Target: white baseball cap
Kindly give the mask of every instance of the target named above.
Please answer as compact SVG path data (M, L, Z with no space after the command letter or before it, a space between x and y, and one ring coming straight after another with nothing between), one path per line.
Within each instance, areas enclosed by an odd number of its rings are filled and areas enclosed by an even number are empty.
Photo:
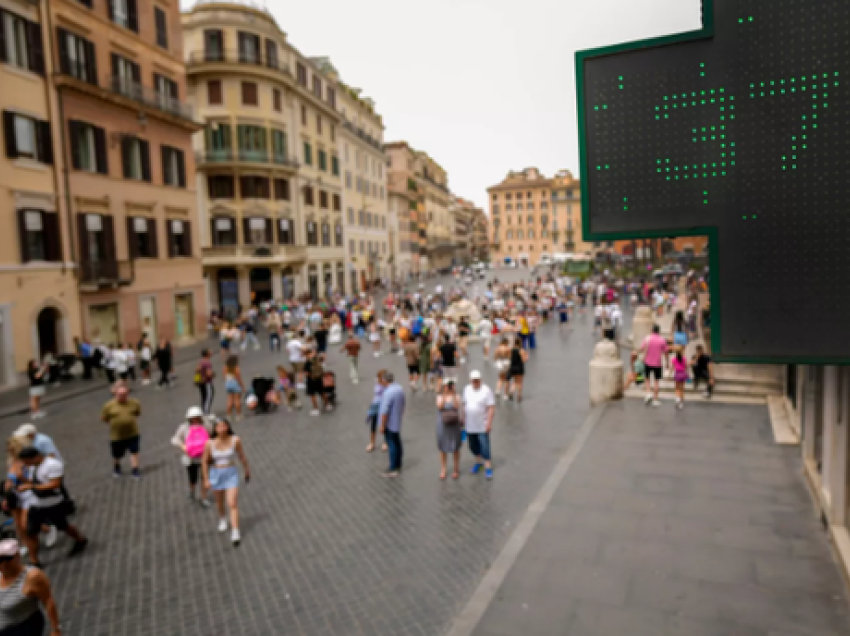
M470 380L481 380L482 378L481 372L477 370L473 370L470 374Z
M188 409L186 416L187 419L199 418L203 418L204 414L201 408L197 406L193 406Z
M37 434L37 428L32 423L26 423L19 426L15 431L13 437L28 437Z

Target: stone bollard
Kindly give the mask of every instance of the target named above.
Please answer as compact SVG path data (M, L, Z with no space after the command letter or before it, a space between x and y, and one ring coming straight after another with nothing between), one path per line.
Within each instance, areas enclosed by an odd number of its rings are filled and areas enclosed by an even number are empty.
M645 304L637 307L633 318L632 327L631 344L634 349L640 348L647 336L652 333L654 322L651 308Z
M596 345L593 358L590 363L590 401L593 406L605 402L623 398L624 388L624 365L618 355L616 344L609 340L603 340Z

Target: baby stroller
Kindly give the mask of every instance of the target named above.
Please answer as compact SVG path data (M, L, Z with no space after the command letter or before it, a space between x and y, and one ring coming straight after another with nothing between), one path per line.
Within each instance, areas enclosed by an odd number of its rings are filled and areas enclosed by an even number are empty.
M263 413L269 413L275 410L277 406L276 402L272 400L274 388L274 379L270 377L256 377L252 380L251 387L251 391L258 401L253 411L258 414Z

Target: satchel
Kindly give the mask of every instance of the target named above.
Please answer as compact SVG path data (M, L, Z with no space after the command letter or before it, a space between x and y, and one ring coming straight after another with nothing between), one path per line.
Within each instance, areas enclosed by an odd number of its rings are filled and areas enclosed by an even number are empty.
M458 426L460 423L460 416L458 408L454 406L449 406L440 410L443 426Z

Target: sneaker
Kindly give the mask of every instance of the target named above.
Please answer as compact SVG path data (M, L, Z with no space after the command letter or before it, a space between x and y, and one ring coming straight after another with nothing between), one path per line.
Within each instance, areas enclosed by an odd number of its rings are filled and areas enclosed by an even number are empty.
M122 470L120 466L115 466L113 472L113 478L118 478L122 477Z
M493 472L492 468L487 468L485 472L485 476L487 480L492 480L493 476Z
M203 498L199 500L201 507L205 508L209 508L211 507L211 503L208 499L204 498Z
M644 399L645 405L649 405L652 400L652 398L651 394L647 394Z
M398 476L400 472L388 470L384 472L383 471L382 476L386 478L394 478Z
M313 416L318 416L320 415L320 411L317 409L313 409L310 411L310 415Z
M137 480L141 479L141 475L138 468L133 468L131 474L133 479Z
M471 474L475 475L479 473L483 465L479 463L477 463L472 467L471 472Z
M658 400L653 400L652 402L652 406L655 407L659 407L661 406L661 402Z
M85 550L89 542L89 539L83 539L81 540L75 541L74 545L69 553L69 557L75 556L75 555L79 554Z
M676 404L676 408L680 410L682 410L684 407L684 402L681 402L681 401Z
M359 383L359 379L358 378L355 378L351 380L353 384L357 384Z
M297 383L296 386L297 389L301 389L302 390L306 389L306 384L302 383Z
M48 548L52 548L56 544L58 537L58 532L56 527L51 525L46 535L45 540L45 546Z
M331 405L327 405L325 409L326 412L332 412L333 410L333 406Z
M374 352L374 357L377 358L381 356L380 352Z
M239 547L241 540L241 535L239 529L234 528L231 533L231 540L234 547Z
M219 520L218 527L218 531L223 533L224 531L225 533L228 528L228 523L226 519L223 518Z

